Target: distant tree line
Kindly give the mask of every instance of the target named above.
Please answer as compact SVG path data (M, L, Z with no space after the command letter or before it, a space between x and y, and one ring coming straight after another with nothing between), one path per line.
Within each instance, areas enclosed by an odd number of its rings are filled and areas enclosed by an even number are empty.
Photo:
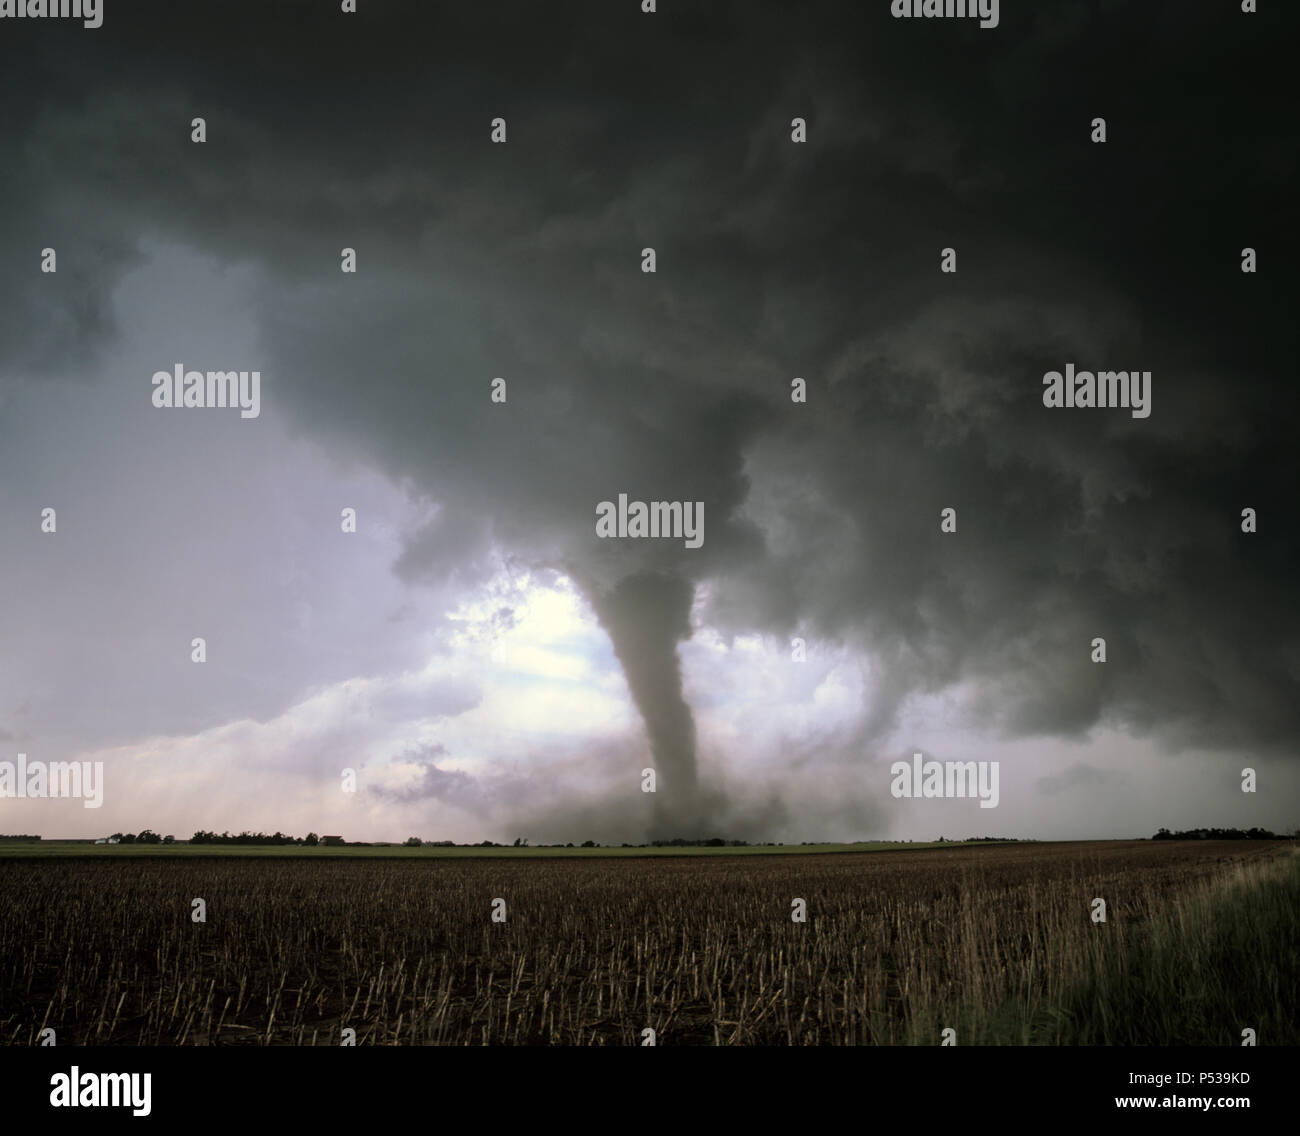
M1177 840L1200 839L1228 840L1251 839L1273 840L1287 838L1259 827L1254 827L1244 830L1236 828L1208 828L1174 831L1161 827L1151 840Z
M678 838L654 840L650 842L650 847L711 847L748 846L748 841L740 840L727 840L720 837L688 839Z
M14 834L0 834L0 841L40 841L42 837L38 835Z
M278 831L271 833L243 831L237 833L197 830L189 840L190 844L200 845L317 846L326 842L313 831L301 838ZM1151 839L1280 839L1276 835L1260 828L1246 830L1228 829L1203 829L1176 833L1163 828ZM655 839L646 843L611 845L625 848L750 847L752 842L740 839L715 837ZM528 838L517 837L511 845L488 840L464 844L451 840L428 840L412 835L402 842L405 847L526 848L530 846ZM146 829L139 833L114 833L111 840L123 844L169 844L174 842L174 837L164 837ZM601 848L600 842L589 839L578 843L530 845L540 848ZM985 836L966 838L969 843L984 842L995 843L1025 842L1017 838ZM388 842L349 841L349 845L356 847L390 847ZM0 835L0 841L39 840L40 836ZM802 840L801 845L811 846L821 842ZM853 841L854 845L879 841ZM938 842L950 842L941 835Z
M487 840L475 843L461 844L450 840L432 841L410 836L402 843L408 847L462 847L469 848L482 847L491 848L508 847L525 848L529 847L546 848L594 848L602 846L597 842L589 839L576 845L572 842L564 843L530 845L529 840L520 836L509 845ZM750 842L743 840L729 840L717 837L690 839L680 838L654 840L648 843L636 844L624 842L618 847L627 848L666 847L732 847L748 846Z
M199 830L190 839L190 844L235 845L292 845L317 846L321 840L316 833L309 833L304 837L296 837L277 831L273 835L260 832L254 833L246 831L233 835L227 831L219 834L211 831Z

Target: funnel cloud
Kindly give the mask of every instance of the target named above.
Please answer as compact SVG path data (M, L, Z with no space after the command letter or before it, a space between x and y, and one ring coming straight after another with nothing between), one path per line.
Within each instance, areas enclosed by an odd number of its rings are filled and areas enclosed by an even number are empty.
M701 834L714 820L702 813L697 766L695 723L683 693L678 644L689 636L693 587L687 580L669 574L646 572L625 577L609 592L597 598L594 606L603 627L608 631L634 701L644 721L656 769L656 788L653 838Z

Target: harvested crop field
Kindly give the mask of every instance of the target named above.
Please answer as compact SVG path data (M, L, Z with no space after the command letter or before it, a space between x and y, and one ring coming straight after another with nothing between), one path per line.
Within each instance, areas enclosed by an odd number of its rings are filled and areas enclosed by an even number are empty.
M1078 991L1109 967L1124 971L1165 941L1153 934L1164 923L1251 896L1258 880L1293 872L1296 858L1287 843L1173 841L1019 845L795 856L460 860L239 858L0 860L0 1042L31 1045L49 1027L61 1044L338 1044L349 1028L359 1044L643 1044L652 1028L656 1044L938 1044L944 1027L958 1030L958 1043L1062 1042L1079 1026ZM1179 1043L1228 1044L1237 1021L1204 1003L1205 1020L1189 1017ZM1095 899L1105 899L1106 922L1094 921ZM195 899L204 901L206 922L194 922ZM796 900L806 901L806 922L795 922ZM496 899L504 900L504 921L492 921Z

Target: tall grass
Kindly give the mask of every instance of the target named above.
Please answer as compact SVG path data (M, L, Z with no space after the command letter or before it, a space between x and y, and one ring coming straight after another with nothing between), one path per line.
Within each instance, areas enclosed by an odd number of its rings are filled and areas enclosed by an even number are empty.
M958 1010L943 1019L958 1030L959 1043L1132 1046L1153 1045L1241 1045L1243 1029L1254 1029L1259 1044L1293 1045L1300 1041L1296 1008L1300 1003L1300 855L1292 851L1273 857L1228 861L1224 871L1193 881L1167 895L1153 885L1138 897L1128 928L1099 923L1068 959L1062 957L1062 940L1056 935L1054 956L1043 959L1045 973L1058 975L1062 982L1034 982L1026 971L999 1004L980 999L977 990L969 989ZM922 1013L913 1024L913 1041L937 1028L934 1016Z
M1063 1001L1060 1028L1048 1036L1054 1042L1079 1045L1242 1045L1242 1030L1253 1028L1259 1045L1296 1045L1300 1039L1300 855L1294 854L1267 864L1238 865L1226 878L1202 882L1153 920L1137 947L1122 957L1098 954L1093 970Z

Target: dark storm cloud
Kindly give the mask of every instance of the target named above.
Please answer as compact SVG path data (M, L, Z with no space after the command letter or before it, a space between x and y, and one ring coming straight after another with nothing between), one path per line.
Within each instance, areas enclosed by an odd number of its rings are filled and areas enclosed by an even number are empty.
M705 616L725 631L806 632L868 648L881 662L862 745L884 736L908 695L971 679L980 716L1013 734L1079 735L1104 722L1190 744L1281 750L1300 733L1293 527L1294 318L1284 273L1295 146L1265 87L1283 72L1271 23L1129 2L1004 13L997 31L887 18L887 5L683 4L647 18L634 5L526 3L460 10L375 5L354 21L305 4L193 13L141 4L80 37L38 35L10 66L16 111L5 131L3 257L33 267L41 243L61 244L57 291L38 276L4 275L5 372L109 336L103 296L141 235L156 234L262 267L263 398L291 408L300 429L405 481L439 508L397 565L406 578L481 577L493 548L572 573L609 629L658 757L694 748L675 652L697 584L710 582ZM1138 422L1122 411L1045 411L1040 376L1066 364L1153 371L1153 416ZM594 505L618 495L705 502L705 546L595 539ZM649 578L666 582L624 622L617 601ZM1239 70L1260 77L1246 90L1183 79ZM1239 274L1239 249L1261 246L1261 276ZM1086 141L1094 114L1111 119L1106 147ZM510 143L488 145L488 121L507 118ZM1242 506L1259 509L1260 534L1238 532ZM809 144L789 143L792 116L809 118ZM211 141L192 147L188 122L205 115ZM357 248L359 275L338 273L341 247ZM939 509L958 509L958 534L939 534ZM938 273L943 247L958 249L958 275ZM793 376L808 379L809 405L789 402ZM657 248L659 273L639 272L641 247ZM505 407L487 400L496 375L510 384ZM1092 637L1106 637L1110 662L1089 662Z

